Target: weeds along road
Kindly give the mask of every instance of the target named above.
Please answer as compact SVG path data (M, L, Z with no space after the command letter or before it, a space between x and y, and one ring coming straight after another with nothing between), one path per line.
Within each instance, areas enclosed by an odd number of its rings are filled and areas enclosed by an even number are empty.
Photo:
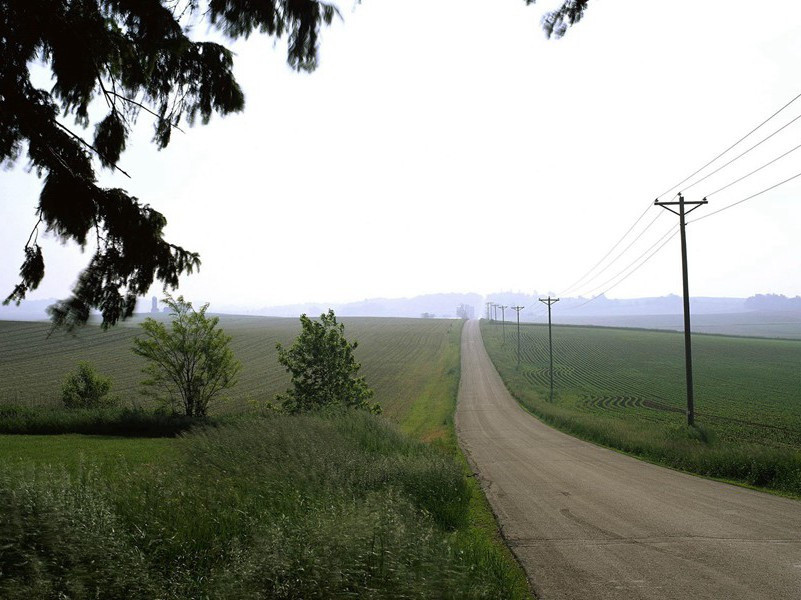
M524 411L509 394L483 347L477 320L466 323L462 339L462 371L456 417L458 439L479 475L508 543L523 565L537 594L544 599L750 599L801 599L801 503L672 471L576 439L546 426Z

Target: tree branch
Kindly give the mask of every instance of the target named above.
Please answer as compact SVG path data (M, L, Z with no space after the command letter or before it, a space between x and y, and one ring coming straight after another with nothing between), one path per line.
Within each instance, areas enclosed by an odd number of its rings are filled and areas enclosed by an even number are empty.
M82 138L54 119L52 122L69 134L73 138L90 149L94 152L99 156L106 158L102 153L93 146L87 142ZM132 178L127 172L122 169L115 163L111 163L111 161L108 161L115 169L119 171L127 177Z

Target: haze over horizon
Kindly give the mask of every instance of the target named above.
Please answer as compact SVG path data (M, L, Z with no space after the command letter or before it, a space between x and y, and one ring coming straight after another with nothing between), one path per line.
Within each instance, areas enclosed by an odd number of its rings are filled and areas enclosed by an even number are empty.
M244 113L189 129L161 153L150 143L150 124L144 114L121 162L132 180L105 171L102 184L123 187L168 217L167 240L201 253L201 272L184 278L178 293L215 304L259 307L307 303L346 303L365 299L410 297L452 289L485 294L504 289L590 297L603 292L616 299L681 294L678 237L640 266L635 259L647 257L678 219L651 204L658 193L686 177L801 92L795 76L801 57L801 5L793 0L673 2L592 3L584 19L560 40L545 40L538 21L551 4L504 0L487 9L486 0L390 1L342 5L344 18L321 35L321 68L309 75L294 73L284 64L284 53L263 36L234 44L236 72L248 101ZM801 215L799 179L688 227L691 295L745 298L756 293L801 294L797 257ZM13 289L42 183L21 162L0 174L0 191L5 199L0 234L0 296ZM692 201L727 185L801 143L798 101L723 160L732 158L783 125L788 128L686 193ZM46 277L31 299L64 298L90 254L47 237L45 244ZM801 163L794 153L716 195L692 217L704 216L795 175ZM599 260L642 214L630 237L608 257L620 259L595 277L569 288ZM765 26L754 25L756 12L781 16Z

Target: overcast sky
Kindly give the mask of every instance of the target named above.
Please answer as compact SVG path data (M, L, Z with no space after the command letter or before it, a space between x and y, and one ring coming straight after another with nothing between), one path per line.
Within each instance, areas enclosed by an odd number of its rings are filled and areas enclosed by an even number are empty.
M526 7L523 0L366 0L358 7L342 2L344 18L322 36L320 69L310 75L294 73L285 64L284 45L259 36L236 45L236 74L246 94L246 112L175 134L171 145L161 153L149 142L152 125L144 113L120 163L133 179L104 173L103 184L122 187L168 216L167 239L201 253L202 271L184 279L180 291L191 299L225 306L255 307L306 301L343 301L455 291L562 292L598 261L658 196L686 177L801 92L801 3L796 0L592 0L585 19L560 40L546 40L538 22L549 3ZM799 238L801 231L801 178L687 228L692 295L743 296L767 292L800 295ZM41 182L22 163L0 175L0 293L11 292L31 227ZM679 242L677 237L609 294L612 298L681 293ZM694 201L801 144L801 120L684 194ZM617 274L655 243L679 219L653 206L633 232L657 221L614 265L568 295L591 295L608 289ZM46 278L32 298L64 297L90 255L49 240L45 246ZM713 197L692 216L702 216L801 172L801 149ZM722 164L801 114L800 99L716 165Z

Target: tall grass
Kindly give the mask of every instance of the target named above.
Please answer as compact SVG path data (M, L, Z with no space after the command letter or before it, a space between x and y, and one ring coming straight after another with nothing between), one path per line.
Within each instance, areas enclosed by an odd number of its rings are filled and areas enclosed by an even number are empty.
M200 419L151 410L124 408L89 408L71 409L0 404L0 434L50 435L55 434L81 434L138 437L168 437L177 435L197 426L210 425L223 422L223 418L207 419Z
M467 530L472 493L460 466L443 451L405 436L384 420L361 412L291 417L281 415L191 432L176 439L180 459L155 466L123 466L129 471L109 480L89 466L72 475L54 468L0 471L0 597L253 598L512 598L520 595L498 553Z

